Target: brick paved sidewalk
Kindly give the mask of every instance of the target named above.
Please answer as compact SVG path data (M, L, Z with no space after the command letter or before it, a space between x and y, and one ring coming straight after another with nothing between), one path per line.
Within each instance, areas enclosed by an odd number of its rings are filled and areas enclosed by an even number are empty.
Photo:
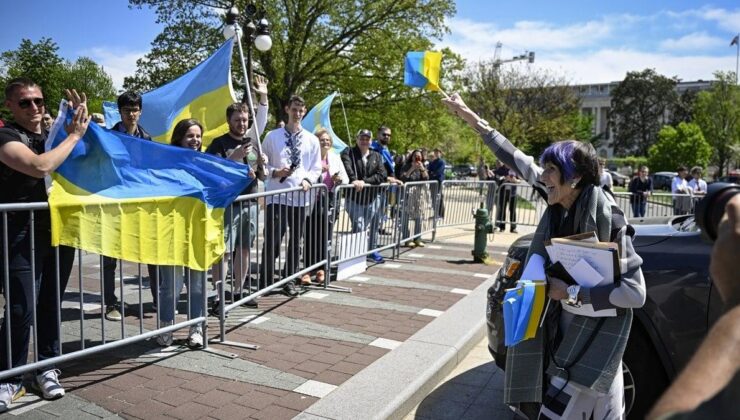
M217 418L289 419L300 413L357 373L396 347L453 305L492 274L498 267L469 263L471 246L443 240L424 248L405 250L400 260L370 267L365 273L334 284L352 288L352 294L320 290L310 291L297 298L271 296L259 298L259 309L238 308L229 315L226 340L260 345L257 351L211 343L210 351L194 351L178 345L163 349L152 340L87 358L62 366L62 382L67 390L67 396L57 401L43 401L32 395L13 405L7 416L34 419L54 416L64 418ZM498 262L506 245L488 247ZM209 335L217 334L218 324L212 317L209 322ZM154 328L154 318L143 319L145 329ZM174 337L184 338L188 331L179 331ZM139 318L130 323L138 328Z

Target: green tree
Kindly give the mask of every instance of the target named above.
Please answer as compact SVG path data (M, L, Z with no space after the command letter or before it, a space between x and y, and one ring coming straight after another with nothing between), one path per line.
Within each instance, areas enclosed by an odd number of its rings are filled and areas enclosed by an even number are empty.
M610 123L614 130L614 139L612 145L616 156L624 156L630 154L645 155L650 146L657 140L657 135L661 128L668 123L667 116L669 110L673 109L677 99L675 88L677 81L675 77L669 78L659 74L653 69L647 69L637 72L628 72L624 80L620 82L612 92Z
M670 112L670 119L669 124L675 126L682 122L693 122L694 118L695 106L699 91L691 89L687 89L680 95L676 95L676 102L674 103Z
M658 133L659 140L648 149L648 161L652 172L663 171L673 171L680 165L689 167L697 165L707 167L712 154L712 147L705 139L698 124L681 122L677 127L665 126Z
M76 89L87 94L89 107L92 112L102 112L102 101L116 97L111 78L102 67L89 58L80 57L73 64L61 58L57 53L59 48L55 42L49 38L42 38L37 44L27 39L23 39L17 49L3 52L0 56L2 72L0 76L0 83L3 87L11 79L18 77L28 77L40 86L44 95L48 111L56 112L59 103L64 96L64 89ZM4 120L10 119L10 111L2 107L0 111L0 117Z
M284 118L284 106L292 93L301 93L311 106L335 90L340 90L352 132L362 127L376 128L380 124L390 124L400 136L394 135L393 147L419 142L421 133L438 133L442 127L434 118L441 116L443 111L438 98L426 102L427 93L403 86L403 67L405 53L409 51L431 49L431 38L440 38L446 30L444 20L455 12L453 0L360 0L352 2L336 2L328 0L295 0L288 2L261 2L265 17L271 24L272 49L264 54L254 50L255 71L262 73L270 80L270 107L275 119ZM247 1L217 0L129 0L133 7L153 7L165 29L153 42L151 51L137 63L137 75L124 81L124 87L147 90L173 79L191 68L209 54L222 42L223 12L234 4L243 12ZM460 58L447 51L443 63L444 79L448 86L452 70L461 65ZM232 74L236 76L235 85L241 84L238 61L234 61ZM334 117L335 132L343 133L339 122L344 120ZM394 115L392 113L411 110L416 114ZM407 128L414 137L406 137Z
M65 68L64 60L57 55L58 48L57 44L49 38L41 38L38 43L34 43L28 39L22 39L17 50L4 51L0 55L1 68L0 81L3 88L10 79L23 76L31 79L40 86L50 108L55 107L63 96ZM1 116L4 121L10 116L9 110L2 106Z
M65 70L62 79L62 84L64 88L75 89L79 92L85 92L88 98L88 109L92 112L102 112L102 102L105 100L113 100L116 96L116 92L111 77L106 73L102 67L89 58L85 57L80 57L73 63L65 63Z
M718 167L719 176L726 173L730 162L737 153L737 149L740 145L740 88L735 83L735 72L715 72L716 80L709 91L699 93L696 104L696 121L714 150L713 161Z
M537 156L550 144L554 141L572 138L589 141L591 136L592 118L579 115L580 101L575 92L565 79L547 71L523 70L513 67L506 70L498 69L492 63L485 61L470 66L466 74L470 89L465 101L477 113L486 119L520 148L527 153Z

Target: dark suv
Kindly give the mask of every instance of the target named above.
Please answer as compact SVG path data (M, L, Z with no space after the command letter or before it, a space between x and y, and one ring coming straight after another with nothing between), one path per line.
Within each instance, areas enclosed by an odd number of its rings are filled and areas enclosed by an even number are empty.
M719 297L710 280L709 267L711 244L702 239L692 216L630 219L636 231L634 247L643 260L642 268L647 288L647 300L643 307L634 311L635 317L624 357L625 401L629 418L642 419L670 382L685 365L701 342L712 323L719 317L722 305ZM504 369L506 353L504 338L501 303L504 290L512 287L521 274L525 257L533 235L525 235L513 243L492 287L488 290L487 320L489 349L499 367Z

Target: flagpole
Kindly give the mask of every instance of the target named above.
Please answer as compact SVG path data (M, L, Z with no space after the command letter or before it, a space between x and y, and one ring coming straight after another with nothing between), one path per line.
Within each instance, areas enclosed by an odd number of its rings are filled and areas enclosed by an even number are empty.
M234 24L235 34L234 36L238 47L246 88L247 102L252 119L252 123L257 135L255 143L257 154L261 161L262 153L260 140L261 136L259 125L257 123L256 114L253 103L251 87L251 80L249 79L248 72L244 57L240 33L241 30L238 24Z
M357 175L356 163L355 160L354 155L351 149L351 139L352 137L349 129L348 122L342 96L341 91L338 89L340 100L340 104L342 109L345 122L346 130L347 130L349 146L350 150L348 152L352 159L353 167L356 177Z
M738 73L740 62L740 33L738 33L735 38L736 42L735 41L736 49L736 73L735 71L736 77L736 86L738 83Z

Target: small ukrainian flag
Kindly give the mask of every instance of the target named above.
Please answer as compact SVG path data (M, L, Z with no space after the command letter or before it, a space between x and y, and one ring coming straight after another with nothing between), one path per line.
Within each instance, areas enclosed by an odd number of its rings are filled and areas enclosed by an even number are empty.
M408 52L405 59L404 79L404 83L409 86L422 88L434 91L441 91L439 84L440 71L441 67L442 53L433 51L425 51L421 52Z

